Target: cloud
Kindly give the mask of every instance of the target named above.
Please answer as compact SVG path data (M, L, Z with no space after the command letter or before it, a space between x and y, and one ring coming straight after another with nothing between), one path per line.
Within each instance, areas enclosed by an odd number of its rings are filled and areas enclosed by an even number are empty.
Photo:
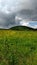
M20 25L23 26L28 26L29 24L30 23L25 20L24 20L20 22Z
M32 0L0 0L0 9L4 12L8 13L17 11L23 9L35 9L37 6L37 1L35 0L30 1Z
M21 21L19 20L16 21L16 17L19 17L19 19L24 19L22 20L26 19L33 20L33 21L37 21L37 0L0 0L0 28L8 28L13 26L14 25L20 24L16 22L20 21L19 22Z

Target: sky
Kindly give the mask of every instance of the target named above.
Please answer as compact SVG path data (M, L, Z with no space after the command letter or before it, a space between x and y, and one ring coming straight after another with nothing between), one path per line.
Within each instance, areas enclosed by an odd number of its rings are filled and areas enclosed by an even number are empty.
M36 22L37 22L37 0L0 0L0 28L9 28L19 24L19 26L21 21L23 22L23 19L25 21L25 20L36 21L35 24L33 23L34 26L33 26L33 28L36 26L37 27L37 25L36 25L37 23ZM28 22L29 23L29 26L32 26L31 23ZM21 20L18 20L21 19ZM18 17L16 18L16 17ZM20 21L18 22L18 21ZM17 19L18 18L18 19ZM22 24L23 24L23 23Z

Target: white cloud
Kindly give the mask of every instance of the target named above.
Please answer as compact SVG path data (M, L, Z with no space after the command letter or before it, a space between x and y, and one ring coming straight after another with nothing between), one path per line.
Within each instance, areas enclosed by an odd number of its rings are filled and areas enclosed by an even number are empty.
M23 21L20 21L20 25L23 26L28 26L29 24L29 22L25 20L21 20Z

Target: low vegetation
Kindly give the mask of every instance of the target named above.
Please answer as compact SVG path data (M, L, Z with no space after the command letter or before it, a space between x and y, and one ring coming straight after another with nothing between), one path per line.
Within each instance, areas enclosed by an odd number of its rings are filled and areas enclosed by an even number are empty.
M15 30L10 29L12 30L0 30L0 65L37 65L37 30L35 31L30 29L26 29L25 28L23 29L22 27L20 31L20 27L18 31L17 29Z

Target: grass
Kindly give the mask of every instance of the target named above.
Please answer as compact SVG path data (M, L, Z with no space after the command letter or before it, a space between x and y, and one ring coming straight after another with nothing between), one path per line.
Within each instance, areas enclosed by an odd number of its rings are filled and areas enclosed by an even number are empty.
M18 30L0 30L0 65L37 65L37 31L26 29L24 30L19 31L21 30L16 31Z

